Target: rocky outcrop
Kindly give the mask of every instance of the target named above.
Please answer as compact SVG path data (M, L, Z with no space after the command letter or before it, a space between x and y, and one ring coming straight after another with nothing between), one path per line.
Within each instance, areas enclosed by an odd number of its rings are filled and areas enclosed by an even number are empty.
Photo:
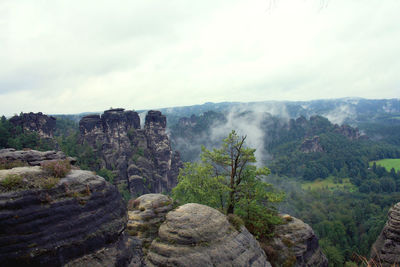
M304 140L300 147L300 151L304 153L323 152L324 150L320 143L320 139L319 136L314 136L313 138Z
M75 164L77 159L70 157L66 157L64 153L60 151L47 151L25 150L22 151L13 149L12 147L7 149L0 149L0 163L6 164L7 163L17 162L23 164L21 165L37 166L41 165L42 162L52 160L63 160L67 159L71 164Z
M23 131L30 131L37 132L40 137L47 138L53 138L56 125L56 118L52 117L53 116L48 116L40 112L36 113L31 112L29 113L22 113L18 116L11 117L9 121L15 126L20 126Z
M371 251L371 259L380 266L396 266L400 264L400 202L392 207L389 211L388 216L388 220L381 233L376 241L373 245Z
M173 202L171 198L165 195L159 194L147 194L141 196L134 200L130 200L128 207L128 216L127 231L129 235L138 237L142 242L145 253L146 252L151 243L158 235L158 230L160 226L165 220L166 214L173 209Z
M127 216L125 204L115 186L111 185L102 178L88 171L72 170L66 177L56 180L52 179L53 183L44 183L45 172L38 166L33 167L22 167L6 170L0 170L0 186L7 188L7 192L3 190L0 196L0 261L2 266L127 266L135 262L140 266L141 257L140 240L128 237L124 232L127 220ZM24 184L44 185L42 187L23 186ZM22 186L14 186L19 182Z
M201 266L271 266L267 260L264 252L254 238L243 225L239 232L231 225L223 214L212 208L198 204L190 203L179 207L175 210L169 212L166 216L166 220L160 227L158 233L158 237L152 242L147 255L146 262L147 266L188 266L192 267Z
M297 218L286 215L282 215L284 224L276 226L274 232L275 236L269 244L269 249L266 249L269 258L273 266L310 266L328 267L328 260L319 247L318 240L310 226Z
M196 115L192 114L190 118L188 117L183 117L178 120L178 125L181 127L193 127L197 125L197 123L198 117Z
M84 117L80 122L80 126L81 142L89 144L94 149L95 153L100 159L99 168L106 168L113 171L116 176L115 183L125 183L133 196L137 196L147 193L153 193L168 192L176 185L179 169L182 165L178 152L172 152L169 140L166 131L166 118L158 111L149 111L146 117L144 129L141 130L139 114L133 111L126 111L123 109L112 109L104 112L101 116L97 115L92 115Z
M354 128L348 125L344 125L338 126L340 125L335 124L334 128L334 132L338 133L342 135L351 140L365 139L369 139L368 138L367 136L360 133L358 128Z

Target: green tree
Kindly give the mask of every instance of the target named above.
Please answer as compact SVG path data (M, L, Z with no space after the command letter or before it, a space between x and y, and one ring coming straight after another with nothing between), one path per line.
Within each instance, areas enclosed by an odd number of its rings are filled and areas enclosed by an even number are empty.
M105 178L105 180L111 183L115 182L114 181L115 175L112 171L105 168L101 168L101 169L97 171L97 175L101 176L101 177Z
M201 163L187 163L184 169L182 169L178 178L178 184L173 190L172 194L175 199L182 203L195 202L211 206L219 209L227 214L235 214L241 217L250 231L259 237L267 235L271 232L273 225L279 223L280 221L272 204L283 200L283 193L275 191L270 184L266 183L264 179L270 172L268 168L258 168L253 164L257 161L254 155L255 149L245 147L246 136L239 137L233 130L225 140L220 148L215 148L211 151L202 147Z
M173 197L183 203L200 203L223 211L225 206L225 200L227 199L229 188L224 184L223 177L219 176L213 176L213 169L210 164L194 163L185 163L184 168L180 172L178 179L178 185L173 190Z
M248 166L244 171L243 179L242 183L238 186L237 191L238 201L236 202L235 213L241 217L245 222L248 229L259 238L265 236L269 235L272 231L273 226L281 222L280 218L276 216L275 210L268 206L271 203L276 203L283 200L284 194L277 192L273 189L272 185L265 182L261 179L262 176L266 176L271 172L266 168L257 168L254 166Z
M239 189L244 179L246 167L250 164L256 162L256 159L254 155L255 149L245 147L245 142L246 136L239 137L233 130L223 142L222 147L218 149L208 150L202 147L202 155L201 157L203 162L212 166L214 170L215 176L223 176L228 178L229 195L226 213L229 214L233 214L236 204L239 199Z

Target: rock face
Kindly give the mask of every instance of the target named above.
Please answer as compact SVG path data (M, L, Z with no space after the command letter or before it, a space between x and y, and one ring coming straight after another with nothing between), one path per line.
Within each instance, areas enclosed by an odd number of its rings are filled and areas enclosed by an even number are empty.
M56 118L49 116L45 115L41 112L37 113L29 112L31 113L22 113L21 115L12 117L9 121L15 126L20 126L23 131L33 131L38 133L40 137L49 138L53 138L54 131L56 126Z
M241 232L237 231L228 221L225 215L214 209L200 204L189 203L179 207L175 210L171 211L167 214L165 222L160 227L158 233L158 238L154 239L149 249L146 260L147 266L189 266L193 267L198 266L271 266L267 260L264 252L251 234L242 225Z
M275 230L275 236L269 245L273 248L269 250L268 256L273 266L313 266L328 267L328 260L319 247L318 240L310 226L302 221L288 215L284 215L283 218L286 224L278 225Z
M322 152L324 151L323 148L320 143L320 139L319 136L314 136L313 138L309 139L305 139L301 145L300 150L304 153Z
M61 160L68 159L73 165L77 160L71 157L66 157L64 153L60 151L45 151L45 152L33 150L26 150L22 151L18 150L18 151L12 148L6 149L0 149L0 162L18 162L22 163L26 165L35 166L39 166L43 161L54 160Z
M374 262L379 263L379 266L397 266L400 262L400 202L392 207L389 211L388 216L388 220L376 242L373 245L371 251L371 258Z
M127 266L134 256L135 244L138 240L129 239L124 233L127 219L125 205L117 189L102 178L88 171L72 170L66 177L62 178L52 187L11 190L0 194L0 262L5 266L60 266L65 265L72 266L95 265L102 254L109 264L102 264L102 266ZM35 179L41 175L40 167L25 167L21 169L37 169L33 172L26 171L25 179ZM8 177L1 174L8 173L18 168L0 171L0 182L2 183ZM32 177L36 173L36 178Z
M340 125L335 124L334 129L335 127L334 131L346 137L351 140L357 140L362 138L363 139L368 139L368 137L367 136L360 133L358 128L353 128L348 125L344 125L338 126Z
M182 164L178 152L172 152L169 140L166 131L166 118L158 111L149 111L146 117L144 129L141 130L139 114L133 111L124 111L124 109L112 109L104 112L101 116L97 115L92 115L84 117L79 123L80 127L81 142L89 144L94 150L96 154L100 159L100 168L106 168L114 171L116 175L115 183L125 183L133 196L137 196L147 193L157 193L170 191L177 184L177 175Z
M165 195L159 194L147 194L141 196L134 200L133 199L129 202L128 207L128 218L127 231L129 235L138 237L142 241L143 247L145 251L150 245L154 238L158 237L158 230L160 226L165 220L166 214L173 209L173 202L171 198Z

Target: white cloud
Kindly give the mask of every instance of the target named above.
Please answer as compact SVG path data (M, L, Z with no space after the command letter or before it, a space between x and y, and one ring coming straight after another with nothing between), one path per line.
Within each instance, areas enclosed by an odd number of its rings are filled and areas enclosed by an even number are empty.
M400 2L396 0L380 1L358 1L354 0L320 1L261 0L251 1L186 1L182 0L160 1L83 1L67 0L61 1L3 0L0 5L0 112L8 115L22 111L42 111L48 113L74 113L86 111L101 111L111 106L140 109L195 104L211 101L301 100L353 96L372 98L387 98L398 97L400 61L398 51L400 44Z

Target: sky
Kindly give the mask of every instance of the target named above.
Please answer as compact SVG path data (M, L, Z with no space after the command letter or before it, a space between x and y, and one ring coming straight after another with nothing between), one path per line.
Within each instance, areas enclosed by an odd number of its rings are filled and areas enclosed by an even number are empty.
M101 0L0 0L0 113L8 116L22 112L43 112L49 114L68 114L92 111L101 111L111 108L146 109L201 104L206 102L284 100L290 101L348 97L379 98L400 98L400 0L205 0L199 1L177 0Z

